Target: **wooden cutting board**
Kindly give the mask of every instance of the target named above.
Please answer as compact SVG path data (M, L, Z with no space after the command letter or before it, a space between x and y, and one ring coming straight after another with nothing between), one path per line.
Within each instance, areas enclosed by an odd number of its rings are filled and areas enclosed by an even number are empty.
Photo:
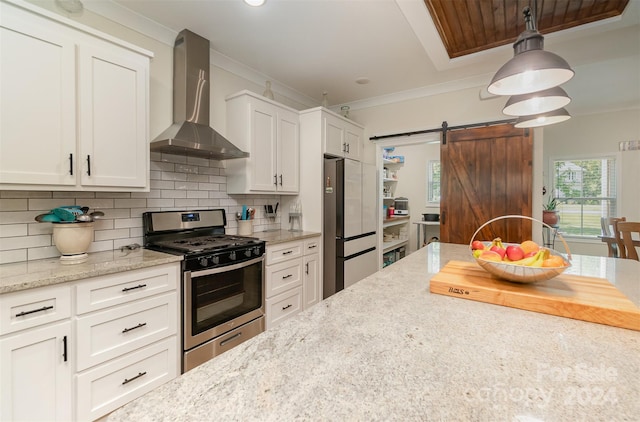
M496 279L474 262L450 261L430 280L430 291L434 293L554 315L640 331L640 309L606 279L564 274L547 281L530 284L513 283Z

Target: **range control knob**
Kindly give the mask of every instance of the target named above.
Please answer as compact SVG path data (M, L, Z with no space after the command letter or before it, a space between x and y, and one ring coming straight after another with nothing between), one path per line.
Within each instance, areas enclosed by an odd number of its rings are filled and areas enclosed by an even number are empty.
M229 259L231 260L235 260L236 258L236 253L235 251L231 251L229 255Z
M245 257L251 257L252 254L251 249L246 249L244 252Z
M254 247L253 249L253 253L255 256L259 256L260 254L260 247Z
M220 261L220 257L218 255L214 255L216 256L213 256L211 260L212 264L217 265L218 265Z
M208 263L208 258L210 257L200 257L198 263L199 261L200 266L205 267L206 267Z

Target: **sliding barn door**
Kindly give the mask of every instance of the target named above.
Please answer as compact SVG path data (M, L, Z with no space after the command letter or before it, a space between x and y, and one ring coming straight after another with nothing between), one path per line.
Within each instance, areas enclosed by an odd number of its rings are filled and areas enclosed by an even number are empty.
M509 124L457 130L446 133L446 141L441 144L441 220L440 233L442 242L468 244L473 234L482 224L495 217L505 215L532 215L532 164L533 148L532 131L525 129L518 129ZM480 240L491 240L496 237L500 237L507 242L521 242L531 237L531 221L522 219L505 219L492 224L475 237Z

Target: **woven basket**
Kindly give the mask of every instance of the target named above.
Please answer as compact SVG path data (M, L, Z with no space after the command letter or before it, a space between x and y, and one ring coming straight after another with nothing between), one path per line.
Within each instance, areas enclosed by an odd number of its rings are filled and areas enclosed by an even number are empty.
M568 245L562 236L558 233L559 240L561 240L566 251L566 256L552 249L549 249L550 254L561 256L569 265L561 267L531 267L504 262L490 261L473 257L476 261L484 270L501 279L513 282L526 283L532 283L549 280L563 272L571 266L571 254ZM511 218L517 218L530 220L539 223L553 231L554 228L536 219L530 217L518 215L508 215L497 217L488 221L478 228L472 237L469 246L472 254L471 245L482 228L496 221ZM505 247L511 243L504 243Z

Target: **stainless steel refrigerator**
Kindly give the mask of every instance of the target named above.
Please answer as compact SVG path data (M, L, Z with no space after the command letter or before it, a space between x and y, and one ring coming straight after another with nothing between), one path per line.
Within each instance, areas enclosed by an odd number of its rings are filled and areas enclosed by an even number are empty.
M324 247L324 266L323 297L326 298L347 287L378 270L378 258L376 232L376 200L377 186L376 169L374 165L343 158L324 157L324 223L323 227Z

